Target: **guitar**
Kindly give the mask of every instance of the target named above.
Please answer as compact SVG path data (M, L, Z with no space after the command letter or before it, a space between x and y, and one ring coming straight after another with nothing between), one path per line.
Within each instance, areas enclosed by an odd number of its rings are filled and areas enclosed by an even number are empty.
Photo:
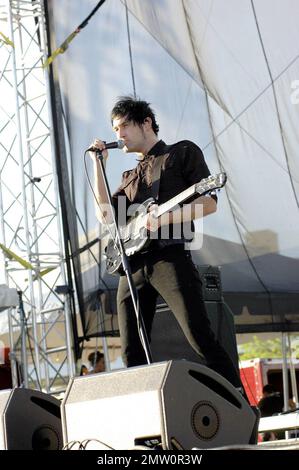
M120 234L124 244L125 252L129 257L147 247L151 241L150 237L150 233L145 226L147 216L149 207L155 202L153 198L149 198L144 203L139 205L125 226L119 227ZM204 195L214 190L222 188L227 181L227 177L225 173L221 173L212 175L191 186L166 202L157 207L157 211L155 214L157 218L165 213L171 211L174 207L188 199L195 194ZM114 239L110 238L107 245L105 254L106 256L106 269L109 274L113 274L118 271L121 265L121 259L118 247Z

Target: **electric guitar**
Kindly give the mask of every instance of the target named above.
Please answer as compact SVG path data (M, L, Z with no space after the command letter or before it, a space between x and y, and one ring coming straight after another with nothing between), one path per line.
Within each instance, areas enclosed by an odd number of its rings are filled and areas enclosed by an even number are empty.
M152 198L149 198L143 203L139 205L125 226L119 227L120 234L124 245L125 251L127 256L131 256L136 253L147 247L151 241L150 237L150 233L145 226L149 207L156 201ZM155 213L157 218L173 209L174 207L188 199L195 194L204 195L214 190L222 188L226 184L227 177L225 173L212 175L191 186L166 202L160 205ZM106 248L106 267L109 274L113 274L118 271L121 266L121 259L119 250L117 244L114 239L110 238Z

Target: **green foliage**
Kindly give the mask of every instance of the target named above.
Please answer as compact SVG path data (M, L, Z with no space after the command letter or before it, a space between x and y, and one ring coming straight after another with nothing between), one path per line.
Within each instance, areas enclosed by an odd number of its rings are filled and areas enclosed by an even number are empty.
M277 338L269 340L260 340L257 336L253 336L253 341L240 345L239 350L239 356L240 360L244 360L258 358L281 358L282 356L281 338ZM297 337L294 342L292 339L292 354L293 358L299 358L299 342Z

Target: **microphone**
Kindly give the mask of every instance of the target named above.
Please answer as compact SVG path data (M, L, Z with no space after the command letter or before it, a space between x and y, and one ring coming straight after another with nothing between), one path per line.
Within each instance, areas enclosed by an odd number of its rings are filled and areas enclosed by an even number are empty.
M105 146L104 149L116 149L114 148L122 149L124 146L125 145L123 140L117 140L119 141L110 142L108 143L104 142ZM96 152L100 152L100 150L96 147L92 146L88 148L87 151Z

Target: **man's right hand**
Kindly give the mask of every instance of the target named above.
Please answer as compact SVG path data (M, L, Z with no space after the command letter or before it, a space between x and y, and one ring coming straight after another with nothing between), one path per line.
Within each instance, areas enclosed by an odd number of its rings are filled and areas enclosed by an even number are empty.
M94 147L97 148L102 151L103 158L104 162L107 160L108 156L108 150L105 149L105 143L99 139L95 138L90 147ZM98 160L96 156L96 152L90 151L89 150L89 154L91 158L92 158L94 162L97 162Z

